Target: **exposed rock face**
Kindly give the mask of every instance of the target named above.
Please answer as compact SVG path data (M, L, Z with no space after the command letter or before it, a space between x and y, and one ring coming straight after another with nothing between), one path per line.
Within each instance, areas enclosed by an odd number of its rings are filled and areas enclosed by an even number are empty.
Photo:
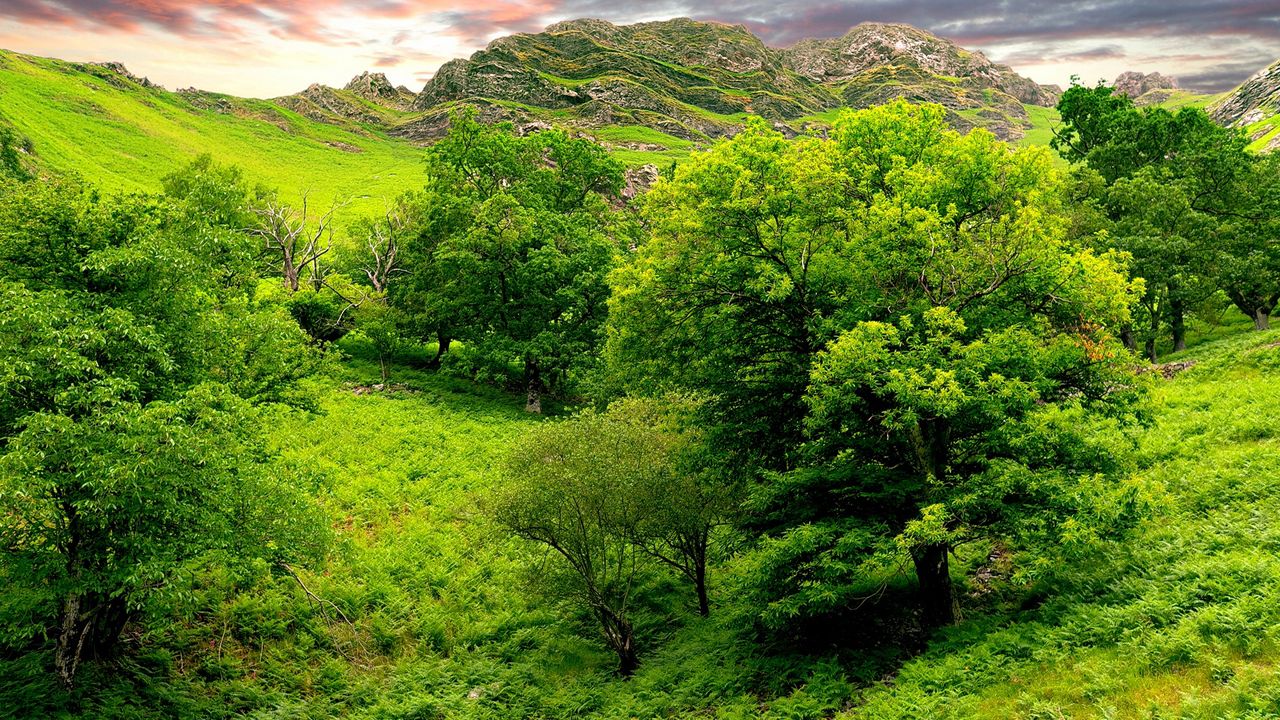
M1280 60L1253 76L1226 97L1209 107L1209 113L1219 123L1230 126L1246 126L1276 114L1280 106Z
M114 61L109 62L78 64L78 68L103 79L113 85L122 89L128 89L130 83L136 84L146 88L160 88L146 77L139 77L130 72L122 63Z
M313 84L301 93L276 99L277 103L315 121L333 124L341 124L346 121L376 124L381 120L381 116L369 108L327 86L317 84Z
M813 82L839 84L855 80L864 72L888 66L917 68L929 74L954 78L969 86L999 90L1022 102L1046 106L1056 103L1056 97L1049 89L1016 74L1007 66L993 63L981 52L966 50L949 41L907 25L874 23L865 23L857 26L841 38L826 40L803 40L782 53L787 66Z
M629 202L645 192L659 177L659 169L654 164L647 164L637 168L626 170L624 181L624 187L621 192L622 199Z
M1132 99L1138 99L1150 92L1158 90L1175 90L1179 87L1176 79L1157 72L1146 74L1133 71L1127 71L1118 76L1113 84L1114 92L1119 95L1125 95Z
M384 74L380 73L370 73L366 71L352 79L343 89L372 102L397 108L406 109L413 104L414 94L406 88L392 86Z
M600 20L585 19L558 23L537 34L520 34L497 39L467 59L445 63L414 100L414 109L429 112L480 99L520 104L531 109L568 110L580 125L640 124L686 139L706 139L737 132L742 113L753 113L779 123L840 106L861 107L899 97L940 103L952 110L952 122L960 127L985 126L1005 138L1020 137L1027 120L1021 102L1052 105L1057 94L972 51L905 25L863 24L835 40L804 41L787 50L770 48L743 27L684 19L619 26Z

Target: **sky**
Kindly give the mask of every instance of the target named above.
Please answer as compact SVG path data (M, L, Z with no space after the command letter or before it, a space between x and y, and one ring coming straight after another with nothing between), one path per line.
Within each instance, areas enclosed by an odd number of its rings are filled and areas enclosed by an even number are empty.
M1280 0L1162 0L1069 2L1054 0L897 0L705 0L473 0L461 3L437 0L0 0L0 48L76 61L120 61L133 72L172 89L191 87L252 97L273 97L296 92L315 82L339 86L363 70L383 72L394 82L417 91L444 61L469 55L497 37L517 32L536 32L555 21L591 16L624 23L687 17L745 25L770 45L782 48L800 39L836 37L863 21L909 23L975 49L1039 82L1066 85L1073 74L1090 83L1130 70L1171 74L1186 88L1203 92L1226 91L1280 57Z

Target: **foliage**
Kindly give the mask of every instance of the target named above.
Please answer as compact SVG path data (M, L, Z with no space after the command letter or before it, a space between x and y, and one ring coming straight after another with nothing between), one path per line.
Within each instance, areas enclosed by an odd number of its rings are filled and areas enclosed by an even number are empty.
M999 525L1028 478L1000 462L1018 442L1018 422L1037 405L1101 400L1107 387L1126 387L1125 353L1115 350L1113 330L1127 322L1131 288L1120 255L1098 256L1067 247L1056 175L1042 151L1012 150L981 130L962 136L945 128L942 108L899 103L840 116L829 139L791 142L758 123L656 185L645 208L653 236L615 277L608 357L626 383L641 390L682 387L709 393L709 429L728 461L768 471L752 493L749 522L769 538L758 558L766 616L776 625L795 615L817 615L841 608L870 565L884 561L883 545L896 543L915 557L925 599L934 598L925 620L948 622L951 617L947 556L965 522L951 503L978 502L969 525ZM1030 493L1027 508L1060 513L1042 496ZM1119 393L1105 404L1122 406ZM818 602L792 602L802 594Z
M0 201L1 302L0 341L0 500L5 518L0 572L30 603L22 613L4 617L4 642L10 648L45 637L57 638L54 666L65 684L71 685L81 658L112 656L123 626L206 552L282 561L314 555L324 540L304 497L262 447L255 405L290 398L290 385L313 364L294 323L274 308L255 305L246 291L252 286L250 241L237 228L214 224L227 206L216 193L188 192L181 198L104 198L78 185L37 183L8 187ZM175 187L193 188L231 174L198 162Z
M1136 109L1126 97L1113 95L1111 89L1101 85L1091 89L1076 84L1061 97L1059 108L1064 124L1052 143L1071 162L1084 163L1106 183L1093 187L1095 199L1102 198L1109 224L1097 229L1110 231L1095 237L1097 246L1128 252L1134 259L1134 273L1146 279L1141 331L1128 330L1131 346L1144 339L1148 356L1154 363L1157 336L1166 324L1171 332L1175 352L1185 348L1186 316L1220 289L1239 298L1238 307L1261 326L1275 304L1268 299L1278 288L1267 271L1271 240L1258 219L1268 216L1268 198L1272 193L1266 164L1245 152L1246 139L1240 132L1217 126L1201 108L1183 107L1175 113L1162 108ZM1251 277L1243 268L1253 266Z
M543 545L557 553L565 568L559 591L575 598L596 617L607 645L618 657L620 675L632 676L638 664L636 641L631 617L633 598L646 570L647 554L674 566L696 583L703 614L707 606L705 583L707 538L711 523L705 513L693 516L678 515L667 511L673 492L683 489L681 462L689 441L663 417L670 412L647 401L627 400L615 403L602 413L587 409L570 419L546 423L529 432L512 450L505 467L507 481L494 504L494 518L517 536Z
M521 385L527 391L529 411L540 412L543 391L565 387L572 372L593 356L608 292L605 277L619 249L616 240L609 235L612 212L605 200L621 187L621 166L594 143L551 130L517 138L510 126L483 126L470 114L456 115L449 135L429 150L429 190L412 206L427 213L408 240L405 269L414 276L393 299L408 316L428 316L420 325L433 328L443 338L457 337L468 343L468 351L502 367L514 361L522 366Z

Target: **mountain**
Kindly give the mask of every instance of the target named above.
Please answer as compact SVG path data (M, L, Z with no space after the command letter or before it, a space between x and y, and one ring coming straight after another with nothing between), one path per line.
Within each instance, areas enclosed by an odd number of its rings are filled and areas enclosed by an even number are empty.
M413 106L428 118L439 118L460 103L480 105L488 115L522 121L537 119L589 127L640 126L686 140L703 140L733 133L748 113L773 120L778 128L797 132L826 112L841 107L865 107L899 97L943 104L957 128L986 127L1006 139L1019 139L1031 125L1023 103L1050 107L1056 100L1055 89L1042 87L981 55L908 25L861 24L839 39L802 41L787 49L770 48L744 27L683 19L618 26L601 20L575 20L556 24L537 34L519 34L497 39L470 57L445 63L417 96ZM425 122L410 137L439 130L441 122Z
M1272 150L1280 147L1280 59L1260 71L1208 108L1211 115L1217 122L1230 126L1244 128L1253 142L1253 148L1261 150Z
M1140 72L1128 71L1118 76L1112 85L1116 94L1128 96L1139 106L1146 106L1160 104L1172 98L1180 88L1175 78L1155 72L1145 74Z

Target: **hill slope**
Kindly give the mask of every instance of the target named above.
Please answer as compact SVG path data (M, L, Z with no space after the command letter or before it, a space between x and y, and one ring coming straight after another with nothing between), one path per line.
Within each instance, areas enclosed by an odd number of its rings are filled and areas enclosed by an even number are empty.
M733 565L717 569L712 581L715 609L710 619L697 617L683 585L658 582L637 593L645 658L632 681L621 681L582 611L540 603L532 570L543 566L546 556L497 532L483 509L506 446L534 421L513 398L397 365L389 393L368 388L379 376L371 350L354 337L341 344L354 358L314 388L321 414L290 414L276 423L275 439L289 457L317 469L328 479L319 493L341 538L341 553L300 583L286 574L200 575L184 594L182 618L144 629L154 649L113 678L90 676L83 716L446 718L567 718L966 719L1260 719L1280 716L1280 437L1272 415L1280 391L1270 379L1280 367L1280 331L1230 334L1174 358L1196 364L1171 380L1159 380L1152 424L1138 433L1137 487L1145 488L1157 512L1133 537L1111 541L1039 584L1022 583L997 566L975 572L987 549L955 565L968 620L935 636L913 660L874 646L809 655L759 647L733 588ZM0 688L53 682L32 665L8 664Z
M389 136L380 121L348 120L340 124L316 119L317 114L304 104L245 99L195 91L170 92L133 77L120 66L71 63L0 51L0 123L12 126L26 140L31 159L40 167L77 173L107 190L152 191L159 189L159 179L203 153L213 153L220 161L241 166L253 181L277 188L293 201L309 189L315 200L325 205L340 197L351 201L351 212L380 212L384 199L394 197L416 182L421 172L418 149L412 143ZM344 97L375 114L393 115L397 111L362 101L354 91L343 91Z
M1269 66L1261 70L1245 82L1209 107L1210 114L1217 121L1225 125L1245 128L1253 142L1252 148L1259 150L1273 150L1280 146L1280 59Z

